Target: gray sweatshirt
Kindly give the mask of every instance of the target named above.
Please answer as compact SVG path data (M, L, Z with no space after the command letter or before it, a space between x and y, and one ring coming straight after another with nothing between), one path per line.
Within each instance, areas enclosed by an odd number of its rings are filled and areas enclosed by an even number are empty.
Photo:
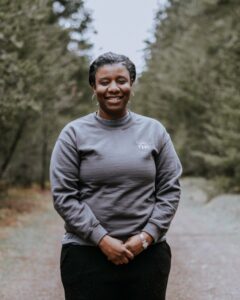
M103 119L92 113L69 123L61 132L53 150L50 169L50 175L54 204L55 208L65 222L66 232L63 239L63 243L76 243L82 245L97 245L104 235L108 234L124 241L131 236L144 231L148 233L153 237L155 242L159 242L163 240L176 211L180 197L180 189L179 180L182 170L180 162L175 151L169 135L161 123L153 119L130 112L121 119L108 121Z

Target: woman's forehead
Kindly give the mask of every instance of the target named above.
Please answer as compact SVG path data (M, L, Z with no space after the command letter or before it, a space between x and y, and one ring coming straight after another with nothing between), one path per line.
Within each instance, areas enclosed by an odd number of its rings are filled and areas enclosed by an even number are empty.
M106 64L98 68L96 72L96 75L101 75L101 76L109 74L117 74L115 73L122 74L129 74L129 73L126 67L123 63L115 63L113 64Z

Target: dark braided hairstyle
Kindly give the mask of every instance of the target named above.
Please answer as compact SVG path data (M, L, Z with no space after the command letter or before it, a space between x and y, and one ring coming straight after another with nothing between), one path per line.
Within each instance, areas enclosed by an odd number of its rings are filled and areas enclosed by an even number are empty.
M129 73L130 77L131 84L135 81L136 77L136 69L134 64L127 56L118 54L112 52L108 52L101 55L92 62L89 68L89 83L93 88L95 85L95 76L98 69L104 65L112 64L121 63L126 67Z

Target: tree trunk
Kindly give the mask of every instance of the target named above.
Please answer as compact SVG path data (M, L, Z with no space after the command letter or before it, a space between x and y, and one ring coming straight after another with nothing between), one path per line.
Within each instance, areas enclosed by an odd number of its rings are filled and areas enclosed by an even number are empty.
M2 165L0 171L0 180L3 176L5 171L10 163L14 153L23 133L26 122L26 118L23 118L21 122L16 133L10 148L8 153L5 159L5 160Z
M45 190L46 188L46 182L47 166L47 162L48 144L48 140L47 129L46 124L43 124L42 133L42 141L41 164L42 165L41 170L41 174L40 185L42 190Z

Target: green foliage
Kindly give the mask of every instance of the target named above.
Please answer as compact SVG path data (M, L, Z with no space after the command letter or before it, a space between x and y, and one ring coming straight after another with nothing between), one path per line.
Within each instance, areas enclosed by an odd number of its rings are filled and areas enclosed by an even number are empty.
M83 36L92 20L83 5L83 1L20 0L22 1L1 1L0 18L0 130L1 137L0 144L0 177L12 182L24 184L30 184L36 181L41 182L43 187L48 175L48 163L53 143L59 131L67 121L84 113L89 110L90 91L87 82L87 72L88 60L87 51L91 46ZM76 43L75 51L69 51L68 48L71 43ZM78 37L73 39L72 36L74 32L78 32ZM55 7L61 8L61 14ZM64 22L69 25L64 27Z
M233 186L239 185L240 179L240 87L240 25L239 21L240 13L240 3L233 0L225 1L209 0L199 1L193 0L183 1L171 0L165 10L159 11L156 17L155 41L148 44L146 51L147 64L146 69L139 80L137 91L138 104L135 108L140 112L148 114L162 121L172 135L184 166L185 174L190 175L203 175L207 177L228 176Z

